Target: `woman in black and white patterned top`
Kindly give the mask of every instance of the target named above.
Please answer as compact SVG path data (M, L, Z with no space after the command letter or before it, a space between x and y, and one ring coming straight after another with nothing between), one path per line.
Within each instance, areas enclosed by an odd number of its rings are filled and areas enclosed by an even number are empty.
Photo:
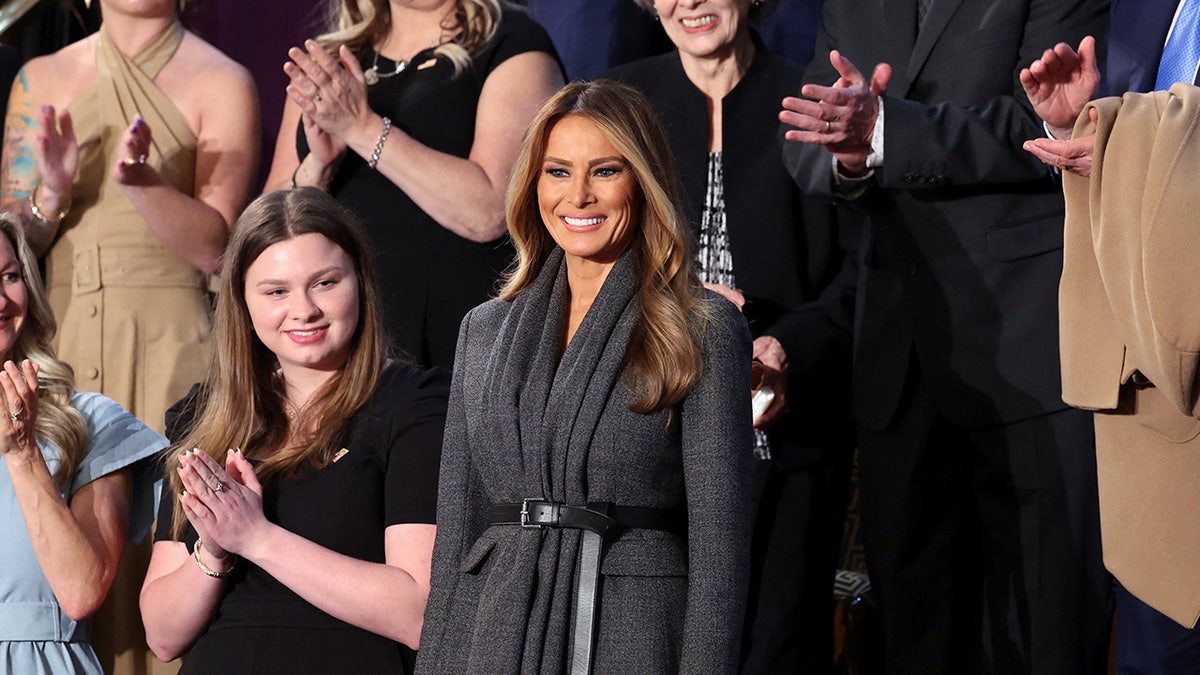
M700 4L665 0L636 0L656 15L678 50L621 67L609 75L641 89L653 101L671 139L697 244L700 279L742 308L755 338L753 353L761 389L772 388L775 397L755 419L760 476L751 591L743 649L744 672L818 671L829 667L832 635L828 594L840 545L849 460L854 445L849 417L850 345L854 269L846 263L852 241L840 242L829 204L802 196L782 164L777 112L781 98L798 92L803 82L801 67L769 54L747 22L767 8L751 0L709 0Z

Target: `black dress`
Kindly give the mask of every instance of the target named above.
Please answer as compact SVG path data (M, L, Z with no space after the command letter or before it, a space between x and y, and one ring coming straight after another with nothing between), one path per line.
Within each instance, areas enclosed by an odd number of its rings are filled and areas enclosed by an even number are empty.
M330 193L360 217L375 248L380 287L384 301L384 323L395 347L420 363L451 369L460 321L467 311L492 296L501 273L510 263L515 252L506 236L489 243L470 242L440 225L383 175L368 168L365 159L349 151L344 157L329 187ZM378 66L385 76L367 90L371 110L390 118L395 126L431 149L466 159L473 145L478 101L485 80L497 66L514 56L534 50L557 56L545 30L521 11L505 9L493 39L473 58L472 65L455 76L452 64L443 57L427 68L433 49L417 54L405 70L388 78L396 63L380 56ZM309 152L301 123L298 128L297 150L301 161ZM358 55L364 70L372 66L374 51Z
M327 466L306 470L294 480L265 484L264 509L268 520L334 551L370 562L385 562L384 528L397 523L435 523L437 480L449 382L441 369L425 370L412 365L392 364L385 368L378 388L366 407L353 418L344 440L347 453ZM242 560L228 580L227 588L211 623L184 657L180 673L269 674L292 675L338 673L410 673L414 654L399 643L341 621L315 607L258 567ZM185 434L194 414L198 388L168 412L168 437L178 440ZM166 489L160 507L155 541L170 540L175 493ZM198 535L189 525L181 537L189 552Z

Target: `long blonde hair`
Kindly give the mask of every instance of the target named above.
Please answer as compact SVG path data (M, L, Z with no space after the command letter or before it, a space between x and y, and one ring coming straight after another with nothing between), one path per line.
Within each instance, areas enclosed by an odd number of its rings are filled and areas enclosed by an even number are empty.
M74 388L74 373L70 366L57 358L51 345L57 326L39 272L35 256L27 242L22 228L11 214L0 215L0 229L11 244L19 262L27 293L26 315L19 334L7 358L18 364L25 358L38 365L39 409L34 428L35 437L52 442L59 449L59 464L54 474L55 483L64 491L68 488L76 470L89 445L87 426L82 414L70 403Z
M186 436L174 445L168 460L170 467L185 452L197 447L222 463L228 449L241 448L249 458L259 460L255 473L263 480L289 477L306 465L323 465L330 462L350 418L367 403L376 388L388 350L381 320L372 253L354 216L327 194L313 187L271 192L253 201L237 220L225 255L216 309L210 368L202 388L194 423ZM278 369L278 358L256 337L245 299L246 270L269 246L310 233L320 234L345 251L353 263L359 294L359 315L346 364L314 394L306 410L306 419L319 422L314 425L297 427L289 443L289 419L285 407L286 393ZM187 520L176 501L173 533L179 537ZM183 489L177 472L169 471L176 493Z
M643 95L626 85L604 80L569 83L541 108L526 134L509 183L506 208L510 234L517 252L517 260L498 296L505 301L513 299L536 279L555 244L541 218L537 197L537 185L550 131L560 119L571 114L592 120L631 167L643 199L642 218L631 245L637 250L641 313L625 360L637 398L631 409L643 413L671 406L681 401L704 370L702 336L708 315L703 288L692 266L691 236L682 207L681 192L672 153L653 107Z
M391 19L389 0L330 0L327 13L326 32L317 37L317 41L331 51L344 44L354 53L372 48L387 35ZM449 60L458 74L470 65L471 58L495 35L501 16L501 0L455 0L455 9L444 21L442 27L445 32L460 31L454 38L437 46L435 55Z

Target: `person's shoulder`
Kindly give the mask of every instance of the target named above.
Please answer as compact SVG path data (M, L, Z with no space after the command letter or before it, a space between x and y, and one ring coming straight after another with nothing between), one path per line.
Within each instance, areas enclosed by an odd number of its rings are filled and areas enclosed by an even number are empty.
M710 348L714 345L724 345L723 349L734 349L740 343L751 344L750 334L746 318L734 304L714 291L706 290L703 300L703 315L706 319L705 328L705 340Z
M496 38L513 36L521 38L533 38L550 40L549 35L545 28L528 14L524 8L507 2L502 2L499 20L496 31Z
M470 310L464 317L461 326L475 333L481 331L493 333L508 314L512 306L512 302L498 299L491 299Z
M488 42L476 56L477 62L485 64L488 72L513 56L529 52L544 52L550 55L557 61L558 57L554 44L545 28L526 13L524 9L502 2L502 10L494 33Z
M643 58L614 67L601 77L618 81L640 88L650 85L659 81L670 71L678 60L677 52L673 50L668 52Z
M97 36L93 35L66 46L51 54L35 57L24 63L19 73L32 93L49 89L76 89L75 83L95 74L96 63L95 56ZM51 100L55 98L41 93L38 100Z
M388 361L381 370L378 383L368 405L368 414L378 417L387 417L399 414L409 414L408 407L422 402L444 400L448 397L449 387L449 373L444 369L436 367L427 367L412 362L392 359Z
M98 417L119 415L123 413L127 414L124 408L114 400L98 392L76 390L71 393L71 405L83 415L89 421Z
M224 89L206 89L210 86L219 87L236 86L245 90L254 91L254 80L248 69L194 33L187 31L184 39L179 48L178 57L188 66L188 70L194 74L196 86L207 91L228 91ZM223 97L211 97L217 101Z

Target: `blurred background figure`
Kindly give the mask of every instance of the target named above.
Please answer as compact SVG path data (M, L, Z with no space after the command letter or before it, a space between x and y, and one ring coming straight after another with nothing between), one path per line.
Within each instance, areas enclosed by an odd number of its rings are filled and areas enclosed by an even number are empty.
M1200 673L1200 576L1196 572L1200 509L1195 500L1197 471L1178 462L1196 456L1188 447L1197 438L1188 432L1160 434L1153 429L1192 429L1190 381L1181 390L1170 373L1189 372L1188 368L1157 369L1158 354L1174 354L1173 346L1150 354L1138 347L1158 338L1132 329L1131 316L1155 317L1149 325L1160 324L1164 312L1194 313L1196 299L1187 291L1193 268L1173 256L1186 253L1193 237L1194 181L1168 184L1161 178L1190 175L1184 166L1171 163L1194 156L1194 92L1175 84L1195 85L1200 67L1200 3L1195 0L1114 0L1104 44L1086 37L1076 50L1065 42L1052 47L1020 73L1026 93L1053 137L1027 140L1025 148L1046 163L1062 170L1068 208L1066 269L1060 286L1063 329L1064 397L1071 404L1095 411L1102 533L1106 564L1118 582L1116 589L1115 661L1117 673ZM1122 261L1143 259L1141 244L1117 235L1092 241L1105 224L1119 223L1123 232L1148 232L1144 242L1165 242L1162 232L1181 232L1186 241L1154 250L1147 244L1146 265L1161 270L1168 292L1153 303L1153 313L1124 296L1122 289L1139 287ZM1086 121L1079 119L1087 103L1097 96L1118 96L1129 92L1161 92L1093 105ZM1120 317L1120 325L1096 323L1104 317ZM1103 269L1110 286L1088 272ZM1095 130L1103 128L1105 140L1098 146ZM1107 155L1107 167L1092 158ZM1120 380L1102 375L1121 373Z
M1063 203L1057 178L1019 147L1042 129L1017 80L1020 69L1059 41L1076 41L1106 25L1108 0L903 0L881 4L871 0L829 0L805 87L784 101L780 118L790 125L785 160L803 190L851 202L866 218L856 310L852 401L858 429L860 490L867 563L880 603L886 662L890 673L1095 673L1104 670L1111 623L1111 581L1101 562L1092 418L1062 402L1055 288L1062 273Z
M70 367L56 358L50 343L56 327L34 257L15 218L7 214L0 217L0 345L2 408L0 412L0 593L0 670L16 675L103 674L104 670L88 641L92 616L107 594L127 540L139 541L151 525L157 481L146 478L154 472L136 464L166 447L166 440L101 394L75 391Z
M6 120L0 192L5 207L20 218L36 254L44 256L49 299L60 326L56 345L60 357L75 369L79 388L105 393L155 429L162 430L165 410L203 375L203 355L210 331L206 277L216 270L231 224L248 197L258 158L258 120L256 92L245 70L181 27L175 0L99 0L103 21L100 31L53 54L28 61L13 83ZM114 653L127 652L130 666L148 659L136 614L136 595L148 551L142 549L118 576L103 620L92 640L108 670L126 661L113 662Z
M544 26L560 55L569 80L589 80L604 74L614 66L670 50L672 45L653 18L638 7L636 0L525 0L530 16Z
M803 84L802 67L771 54L751 25L776 5L755 0L637 0L659 22L676 51L620 67L609 75L647 93L665 128L679 168L689 223L698 245L697 270L702 280L740 307L749 322L762 386L774 390L774 400L756 420L756 519L751 582L742 667L746 673L826 672L833 652L833 580L842 541L847 488L854 443L849 411L850 354L854 269L846 260L829 200L804 196L784 166L776 104ZM846 249L857 247L848 227Z
M627 86L603 80L568 84L535 117L518 158L508 199L508 222L520 259L499 298L478 307L464 319L451 393L438 504L438 536L419 670L430 674L471 672L736 673L748 571L751 435L749 391L750 337L735 307L703 289L694 272L678 186L667 142L649 101Z
M161 502L152 560L141 597L148 642L164 661L183 655L182 673L260 672L313 673L407 673L419 637L429 585L438 468L448 386L445 373L389 359L370 247L351 213L319 190L307 188L272 192L251 204L240 218L227 253L217 304L214 346L208 377L172 410L170 484Z
M513 248L505 239L503 194L522 134L540 105L563 83L562 70L546 32L525 14L498 0L444 0L417 4L392 0L331 0L328 33L289 52L290 60L284 67L291 80L272 167L267 180L268 188L295 185L320 187L346 205L363 221L376 254L385 301L384 323L398 349L425 365L451 366L459 324L467 311L491 295L499 276L512 260Z

